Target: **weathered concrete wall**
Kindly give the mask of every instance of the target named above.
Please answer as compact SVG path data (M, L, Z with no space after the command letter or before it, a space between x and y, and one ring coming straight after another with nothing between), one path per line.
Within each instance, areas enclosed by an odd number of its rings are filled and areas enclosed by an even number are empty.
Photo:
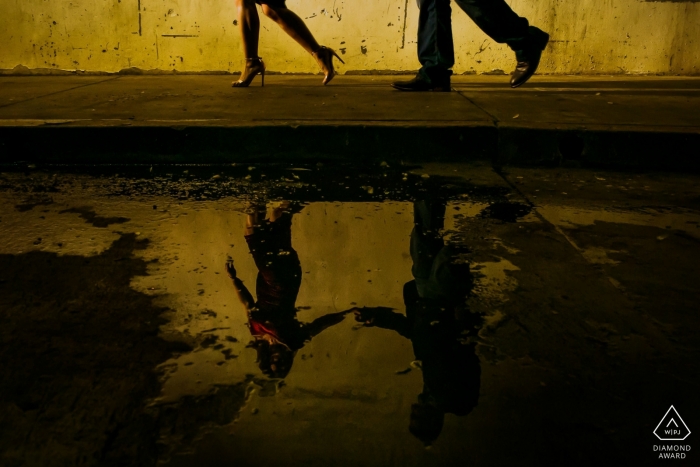
M235 71L241 69L242 55L233 0L207 1L183 0L3 0L0 9L0 70L17 67L114 72L131 66L146 70L209 71ZM511 0L511 4L518 13L552 34L552 41L540 67L543 73L637 73L700 74L700 0L643 1L639 0L545 0ZM414 0L288 0L288 6L304 18L319 42L339 50L348 65L340 67L340 72L418 69L415 39L418 10ZM454 29L457 54L456 73L512 71L514 56L506 46L495 43L482 33L457 6L453 5ZM314 60L267 18L262 18L260 54L266 59L269 70L302 73L318 71Z

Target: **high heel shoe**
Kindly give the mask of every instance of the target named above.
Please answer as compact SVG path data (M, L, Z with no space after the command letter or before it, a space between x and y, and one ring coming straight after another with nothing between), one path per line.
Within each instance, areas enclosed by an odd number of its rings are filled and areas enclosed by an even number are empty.
M253 58L247 58L245 68L241 74L239 80L232 83L232 87L248 87L251 83L257 74L261 75L262 86L264 86L265 67L261 57L255 57Z
M317 51L312 54L316 59L325 75L322 85L327 85L335 76L337 74L334 68L333 57L336 57L341 63L346 64L342 59L334 50L324 46L321 46Z

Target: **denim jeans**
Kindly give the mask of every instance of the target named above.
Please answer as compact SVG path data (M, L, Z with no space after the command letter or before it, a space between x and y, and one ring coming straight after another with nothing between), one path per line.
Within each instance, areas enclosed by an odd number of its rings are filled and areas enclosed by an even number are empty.
M456 252L452 246L445 244L440 231L444 226L444 218L446 210L445 201L431 201L421 200L414 203L414 227L411 234L410 251L413 262L412 273L414 277L419 297L428 299L449 301L463 297L471 284L467 265L460 266L454 263Z
M452 73L450 69L454 64L454 50L452 33L450 0L418 0L418 5L420 10L418 32L418 56L422 67L419 73L433 83L447 79ZM477 25L486 34L497 43L507 43L519 56L521 51L527 48L528 35L530 31L528 20L517 15L504 0L454 0L457 4Z

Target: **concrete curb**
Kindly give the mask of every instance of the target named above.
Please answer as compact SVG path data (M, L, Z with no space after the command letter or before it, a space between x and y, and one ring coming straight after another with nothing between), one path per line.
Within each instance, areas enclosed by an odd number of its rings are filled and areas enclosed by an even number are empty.
M74 125L64 126L0 126L1 163L24 161L51 163L225 163L263 161L268 162L298 160L358 161L379 160L444 161L491 160L497 152L497 134L495 126L437 125L429 126L393 124L300 124L296 122L281 122L275 125L227 126L198 125L146 126L137 125L125 126Z
M700 128L669 128L665 129L629 127L619 128L614 127L600 128L542 128L498 127L498 154L495 164L503 166L535 166L554 167L563 166L620 169L647 169L680 171L700 169Z
M21 161L62 164L167 163L209 163L307 161L355 161L360 162L402 160L413 162L454 162L489 161L495 166L536 166L545 167L568 166L641 169L693 170L700 169L700 128L581 127L552 125L533 127L495 125L490 123L366 122L282 122L260 125L234 125L190 122L174 123L166 127L161 123L63 121L59 122L15 121L0 125L0 163L9 164Z

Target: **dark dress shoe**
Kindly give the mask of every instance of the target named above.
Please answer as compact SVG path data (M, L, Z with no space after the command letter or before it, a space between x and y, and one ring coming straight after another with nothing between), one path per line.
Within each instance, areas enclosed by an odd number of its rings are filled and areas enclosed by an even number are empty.
M516 88L522 85L530 79L536 71L540 62L542 53L549 40L549 34L531 26L531 34L528 47L516 54L518 58L516 69L512 75L510 82L512 88Z
M428 81L419 75L412 79L407 81L398 81L391 84L392 87L401 91L418 92L432 91L437 92L451 92L450 80L449 77L438 82Z

